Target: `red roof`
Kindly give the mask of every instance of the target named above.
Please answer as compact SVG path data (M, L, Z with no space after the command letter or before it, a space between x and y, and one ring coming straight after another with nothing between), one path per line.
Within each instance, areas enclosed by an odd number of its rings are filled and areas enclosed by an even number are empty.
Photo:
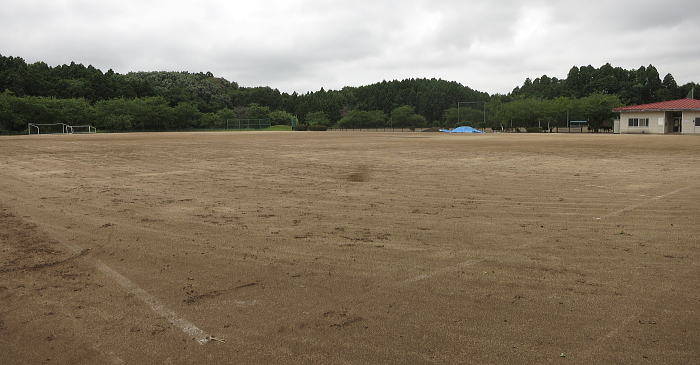
M691 110L700 110L700 100L692 99L680 99L678 100L674 100L654 103L632 106L621 107L613 109L614 112L643 111L668 111Z

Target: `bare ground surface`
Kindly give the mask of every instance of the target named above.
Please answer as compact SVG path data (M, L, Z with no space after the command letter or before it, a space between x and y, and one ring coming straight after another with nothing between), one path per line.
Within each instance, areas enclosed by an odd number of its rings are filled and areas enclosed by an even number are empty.
M689 136L563 135L506 135L456 136L421 133L173 133L12 137L0 138L0 351L4 363L118 364L137 363L641 363L691 364L700 362L700 139Z

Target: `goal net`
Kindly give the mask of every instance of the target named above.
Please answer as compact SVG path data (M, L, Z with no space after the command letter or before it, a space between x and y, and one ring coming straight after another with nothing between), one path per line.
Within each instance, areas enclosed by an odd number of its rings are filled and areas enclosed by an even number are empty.
M28 134L79 134L96 133L96 128L90 125L81 125L73 126L68 124L62 123L51 123L47 124L33 123L28 123Z
M63 123L37 124L39 123L28 123L28 134L64 134L68 133L68 125Z
M569 132L576 131L583 132L588 131L588 121L570 121L569 124Z
M96 133L96 128L90 125L80 125L76 126L68 126L68 133L75 134L81 134Z
M263 129L271 127L271 121L268 119L236 119L232 120L226 120L226 129Z

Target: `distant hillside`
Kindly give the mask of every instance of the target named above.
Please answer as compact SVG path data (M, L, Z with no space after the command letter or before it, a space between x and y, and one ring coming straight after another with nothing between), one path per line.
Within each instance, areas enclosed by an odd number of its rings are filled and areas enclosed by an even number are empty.
M270 87L244 87L208 72L202 73L155 71L123 74L74 63L52 67L43 62L28 64L21 58L0 55L0 131L14 132L26 129L27 123L48 123L93 124L102 130L174 130L204 128L220 128L233 119L269 119L274 124L290 124L297 121L306 126L379 127L394 126L413 127L470 125L497 128L508 125L534 128L543 124L566 125L567 119L588 120L594 128L609 126L614 115L611 110L616 106L682 98L697 84L691 82L679 87L669 73L661 80L655 66L642 67L637 70L627 70L607 64L597 69L591 66L572 68L566 79L551 78L545 75L532 80L528 79L508 95L490 95L453 81L421 78L385 81L358 87L345 87L339 90L321 90L304 94L286 93Z
M270 87L244 88L234 82L215 76L210 73L168 72L163 71L130 73L123 75L110 70L104 72L93 67L74 63L52 67L43 62L28 64L20 57L7 57L0 55L0 91L8 90L17 96L45 96L61 98L83 98L92 103L109 99L160 96L166 99L171 106L184 102L194 103L201 112L210 112L226 108L244 107L254 103L304 116L310 112L323 111L333 120L339 120L345 112L352 109L381 110L387 113L399 106L406 105L414 106L417 112L430 120L440 119L444 110L452 106L458 101L488 99L489 95L454 82L435 79L410 79L398 81L385 81L361 87L346 87L341 90L331 91L321 90L300 95L284 93Z

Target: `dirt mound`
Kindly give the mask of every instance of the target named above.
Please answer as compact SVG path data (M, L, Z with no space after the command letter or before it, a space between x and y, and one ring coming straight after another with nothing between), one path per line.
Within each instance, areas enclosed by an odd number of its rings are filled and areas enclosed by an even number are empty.
M365 166L360 166L356 171L352 172L347 176L347 180L351 182L365 182L369 181L370 174L369 169Z

